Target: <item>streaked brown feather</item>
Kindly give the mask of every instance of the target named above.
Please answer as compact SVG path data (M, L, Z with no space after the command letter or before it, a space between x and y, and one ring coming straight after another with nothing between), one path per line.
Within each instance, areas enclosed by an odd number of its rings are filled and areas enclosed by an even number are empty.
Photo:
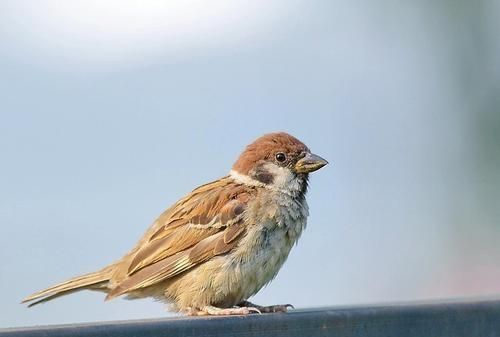
M153 241L153 240L162 238L169 235L169 234L177 228L182 226L186 224L188 221L188 219L179 218L175 218L173 219L169 219L168 223L160 227L157 231L152 234L148 241ZM158 221L161 221L161 216L160 218Z
M153 285L164 280L175 276L189 269L218 255L224 254L230 251L238 242L237 238L245 231L244 225L236 224L223 231L219 231L218 233L206 238L198 243L192 248L178 253L174 255L147 266L133 274L111 291L106 298L107 300L126 293ZM231 241L225 242L225 233L232 227L238 228L230 230L232 239Z
M215 242L215 244L213 252L214 256L220 255L224 254L228 252L233 248L235 247L238 242L239 241L235 240L241 234L245 231L245 230L243 226L237 226L240 227L237 233L238 234L232 241L226 242L224 238L224 236Z
M205 238L217 233L220 230L216 228L201 229L197 228L192 228L188 226L184 226L171 233L167 236L160 239L153 240L142 247L137 253L129 266L128 272L130 275L143 267L175 254L186 249L191 247Z
M188 257L190 262L194 264L198 264L202 262L207 260L215 255L214 253L214 249L218 241L223 241L219 239L222 237L223 233L221 232L217 234L200 242L190 250Z
M232 226L227 228L224 232L223 239L222 241L226 244L228 244L234 241L245 231L245 227L240 222Z
M106 300L119 296L125 293L149 286L161 281L161 280L170 276L176 272L182 272L186 266L185 263L182 263L184 256L184 261L187 255L186 251L183 251L160 261L145 267L127 278L108 293Z
M224 231L202 241L192 248L189 254L189 259L194 265L205 261L215 256L229 252L238 242L236 239L245 232L245 228L240 222L225 229ZM231 239L227 241L226 237Z
M156 222L160 224L164 223L147 234L147 238L136 251L128 266L128 275L109 293L108 299L132 291L150 286L161 281L175 276L215 256L227 253L236 245L244 232L244 228L239 222L242 217L252 189L226 178L199 187L168 210Z

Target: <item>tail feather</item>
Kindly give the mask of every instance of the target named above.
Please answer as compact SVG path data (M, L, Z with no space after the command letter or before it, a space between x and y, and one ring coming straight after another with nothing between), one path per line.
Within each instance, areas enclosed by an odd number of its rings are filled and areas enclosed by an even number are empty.
M79 276L53 286L35 293L23 299L22 303L31 302L28 306L30 307L34 305L48 301L64 295L70 294L74 292L86 289L91 289L95 290L104 289L111 276L112 272L111 268L105 268L105 269L95 272Z

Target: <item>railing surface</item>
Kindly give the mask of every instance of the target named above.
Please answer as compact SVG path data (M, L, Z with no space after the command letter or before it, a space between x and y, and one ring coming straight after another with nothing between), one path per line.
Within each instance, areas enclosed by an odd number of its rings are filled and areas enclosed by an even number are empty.
M285 314L271 314L225 317L168 318L164 319L93 323L87 324L48 326L7 329L0 329L0 337L8 336L17 337L35 337L48 336L55 337L68 336L81 337L85 336L108 337L136 337L219 336L302 336L306 337L327 336L372 337L452 337L500 336L500 299L491 301L447 303L378 305L365 307L338 307L303 310L295 310Z

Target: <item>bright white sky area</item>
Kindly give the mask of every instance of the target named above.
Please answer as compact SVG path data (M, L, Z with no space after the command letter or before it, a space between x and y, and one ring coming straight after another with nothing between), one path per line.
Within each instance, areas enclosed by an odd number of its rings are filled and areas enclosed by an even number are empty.
M500 294L500 175L499 134L500 46L498 35L500 16L498 1L405 3L389 1L367 2L337 1L111 1L33 1L7 0L0 2L0 246L1 327L160 317L169 315L161 304L150 300L129 301L118 299L104 303L101 293L82 292L30 309L18 303L26 295L76 275L98 269L123 255L162 210L197 186L226 174L244 145L266 132L284 130L303 140L314 151L332 163L312 176L308 198L311 214L306 231L276 279L251 300L261 304L293 303L297 308L433 299L485 296L491 298Z
M35 52L40 59L58 59L65 65L91 67L116 67L133 64L141 64L148 60L153 60L166 53L171 58L180 53L194 53L227 46L238 48L265 38L277 23L292 14L298 14L299 4L282 1L211 1L209 7L205 1L194 0L178 1L156 1L152 0L138 1L117 1L113 0L101 1L6 1L2 5L2 24L9 39L25 51Z

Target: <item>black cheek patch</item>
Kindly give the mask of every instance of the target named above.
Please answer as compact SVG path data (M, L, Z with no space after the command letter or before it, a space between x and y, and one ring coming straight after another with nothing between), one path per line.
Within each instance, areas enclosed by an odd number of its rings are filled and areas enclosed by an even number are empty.
M274 176L263 168L257 168L254 173L253 175L254 179L255 179L260 182L269 185L267 184L272 184L274 180Z

